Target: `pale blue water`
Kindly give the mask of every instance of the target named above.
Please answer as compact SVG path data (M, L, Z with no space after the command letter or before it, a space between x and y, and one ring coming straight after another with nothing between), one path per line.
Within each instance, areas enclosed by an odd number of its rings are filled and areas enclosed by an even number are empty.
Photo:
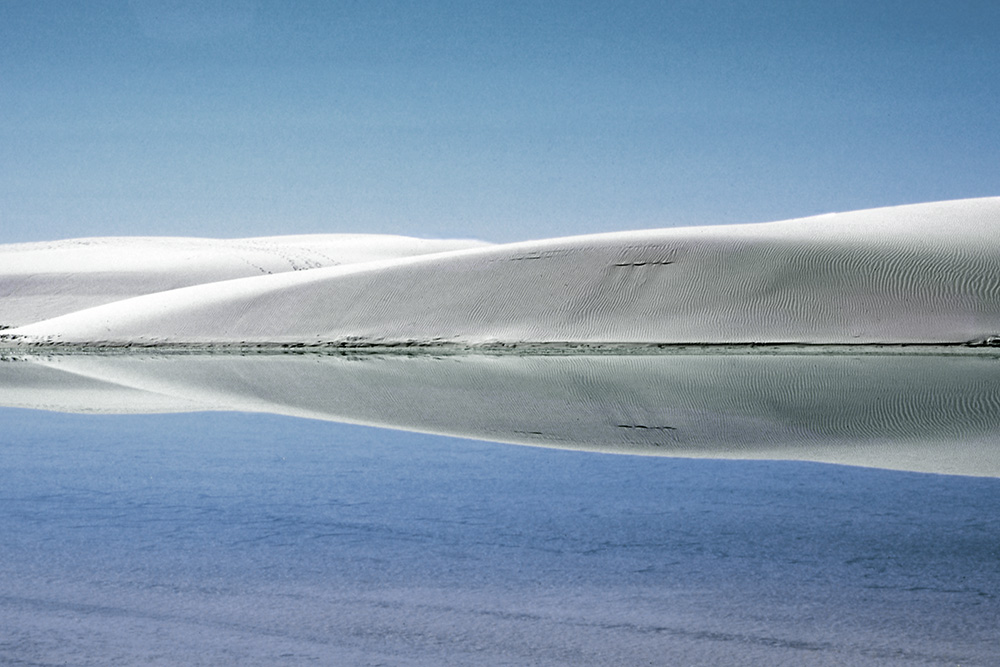
M911 664L1000 665L1000 480L904 473L804 463L688 460L626 457L521 447L262 415L221 413L145 416L90 416L4 409L0 411L0 664L59 665L167 664L492 665Z

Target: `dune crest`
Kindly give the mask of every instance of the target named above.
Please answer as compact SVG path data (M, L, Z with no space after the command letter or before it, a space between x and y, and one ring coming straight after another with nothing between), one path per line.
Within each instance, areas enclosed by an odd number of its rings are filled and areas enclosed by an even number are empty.
M207 283L130 298L7 331L7 340L63 344L325 344L336 345L578 343L667 343L959 344L1000 335L1000 197L883 208L772 223L663 229L582 236L452 250Z

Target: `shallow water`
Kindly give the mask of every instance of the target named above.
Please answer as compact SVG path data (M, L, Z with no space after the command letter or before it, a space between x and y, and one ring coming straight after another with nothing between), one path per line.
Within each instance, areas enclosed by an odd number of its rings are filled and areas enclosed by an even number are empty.
M261 414L76 415L7 408L0 414L0 664L401 664L576 664L996 664L1000 618L1000 480L888 471L799 462L721 461L620 456L506 445Z

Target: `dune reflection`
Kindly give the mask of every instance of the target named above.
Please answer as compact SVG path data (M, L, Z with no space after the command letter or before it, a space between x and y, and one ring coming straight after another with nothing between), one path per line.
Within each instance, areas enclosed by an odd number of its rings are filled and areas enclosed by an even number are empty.
M496 354L415 355L393 354L150 354L19 356L0 364L0 403L9 407L113 413L218 410L264 412L504 442L615 453L668 456L805 460L949 474L1000 476L1000 352L991 349L903 348L853 348L848 351L802 348L778 352L723 349L679 350L658 354L532 355Z

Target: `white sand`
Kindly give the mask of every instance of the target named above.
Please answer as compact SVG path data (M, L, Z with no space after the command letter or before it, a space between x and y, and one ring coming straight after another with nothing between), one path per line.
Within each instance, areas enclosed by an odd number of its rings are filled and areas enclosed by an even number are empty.
M26 340L68 343L181 343L452 342L465 344L533 342L876 343L959 343L1000 334L1000 197L878 209L765 224L664 229L544 240L381 260L199 285L116 302L8 331Z
M128 298L182 287L237 278L297 271L487 245L481 242L461 240L428 240L398 236L355 234L326 234L238 239L174 238L168 237L116 237L76 239L48 242L0 245L0 326L13 327Z

